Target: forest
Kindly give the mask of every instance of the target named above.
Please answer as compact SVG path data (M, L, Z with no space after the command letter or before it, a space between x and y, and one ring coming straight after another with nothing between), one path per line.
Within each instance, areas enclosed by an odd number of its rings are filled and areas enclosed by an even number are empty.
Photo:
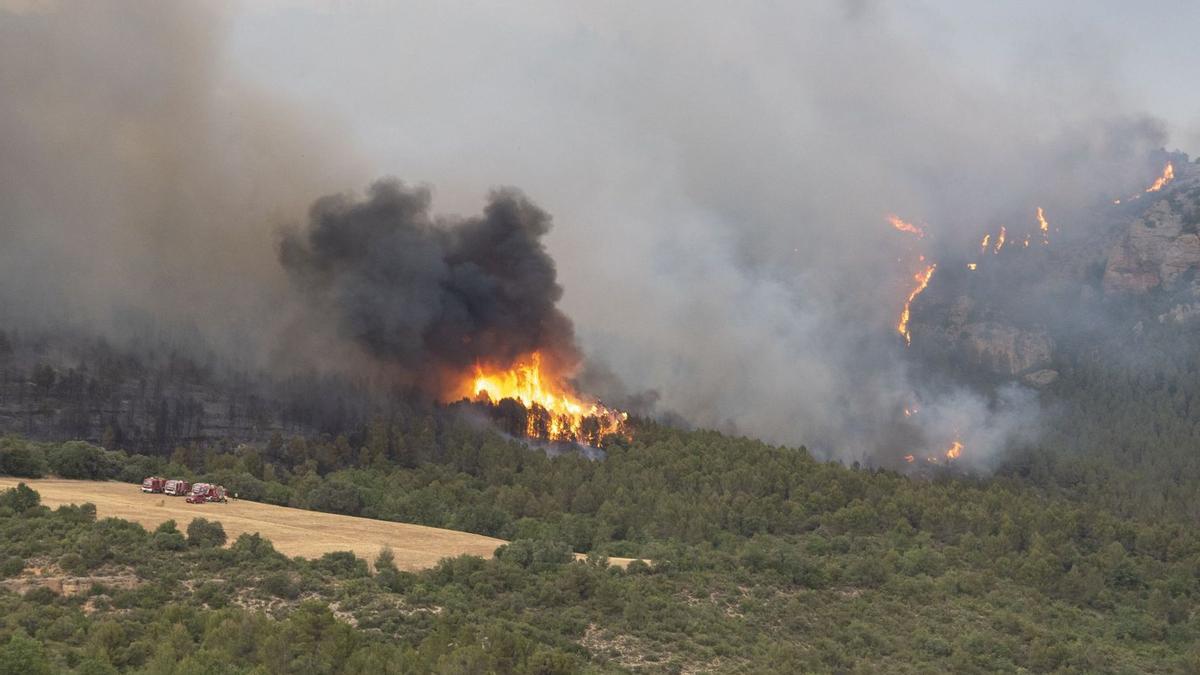
M553 457L468 422L421 417L372 421L359 448L344 437L322 440L278 435L260 446L178 448L168 457L128 454L82 442L37 442L10 435L0 446L0 468L5 474L137 481L149 472L219 480L246 498L313 509L456 528L512 540L491 560L458 557L420 574L398 572L388 560L364 561L339 553L313 561L285 559L260 537L244 536L223 549L224 531L200 519L147 532L135 524L97 518L88 506L45 509L29 489L6 492L0 512L0 559L11 582L31 567L126 581L119 589L97 582L85 594L61 596L45 589L0 593L0 672L192 672L232 663L243 672L601 672L640 669L663 673L702 670L800 672L976 672L1023 669L1038 672L1190 672L1200 667L1200 618L1194 611L1200 576L1200 537L1182 512L1119 503L1116 470L1094 492L1071 486L1061 464L1016 462L995 477L969 477L946 470L918 477L816 461L804 450L638 421L630 439L612 439L601 461L569 453ZM602 554L646 558L624 570L604 565ZM570 551L597 554L572 563Z

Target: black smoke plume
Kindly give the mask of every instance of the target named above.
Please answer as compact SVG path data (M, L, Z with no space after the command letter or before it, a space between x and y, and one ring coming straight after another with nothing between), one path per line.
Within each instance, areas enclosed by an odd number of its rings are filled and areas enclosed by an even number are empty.
M306 229L284 233L279 249L280 260L293 282L320 314L336 322L338 332L363 348L370 356L399 367L417 386L435 395L444 391L443 378L464 373L478 364L504 368L535 351L558 372L573 368L580 360L571 321L556 307L563 291L557 281L555 265L541 241L551 226L550 216L513 188L492 191L482 215L463 219L432 216L430 190L386 178L371 185L364 200L346 194L323 197L313 204Z

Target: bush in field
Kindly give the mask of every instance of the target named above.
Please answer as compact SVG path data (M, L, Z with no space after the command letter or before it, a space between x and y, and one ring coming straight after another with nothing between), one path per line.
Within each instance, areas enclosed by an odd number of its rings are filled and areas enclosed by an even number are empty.
M16 487L11 489L0 492L0 508L7 508L16 513L23 513L37 506L40 502L40 495L35 491L24 483L19 483Z
M207 520L203 518L196 518L187 527L188 544L192 546L207 547L219 547L224 545L226 541L226 535L221 523Z
M364 577L368 575L368 569L365 561L356 557L351 551L336 551L327 553L313 563L315 567L341 578L347 578Z
M574 558L569 546L562 542L548 541L519 540L500 547L496 551L496 557L502 560L514 563L522 567L538 570L551 568L569 562Z

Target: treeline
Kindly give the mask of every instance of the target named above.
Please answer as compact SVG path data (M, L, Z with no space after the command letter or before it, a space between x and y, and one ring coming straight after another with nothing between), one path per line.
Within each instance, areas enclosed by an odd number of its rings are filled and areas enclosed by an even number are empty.
M173 342L149 330L149 335L120 346L98 337L62 328L56 331L19 333L0 329L0 433L14 433L43 440L87 440L108 447L149 454L169 454L175 446L198 442L233 445L246 441L265 441L275 431L291 434L362 434L373 410L384 408L392 413L407 406L347 379L304 373L279 378L222 358L198 345Z

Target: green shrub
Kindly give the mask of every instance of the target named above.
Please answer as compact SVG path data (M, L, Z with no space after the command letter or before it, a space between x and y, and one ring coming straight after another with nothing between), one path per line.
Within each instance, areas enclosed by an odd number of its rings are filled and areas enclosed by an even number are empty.
M260 587L268 593L274 596L285 599L292 600L299 596L299 588L290 575L284 572L277 572L264 577L260 583Z
M187 541L184 536L178 529L174 520L168 520L158 526L154 532L152 541L155 547L160 550L177 551L182 550L187 546Z
M51 449L47 458L50 469L55 474L64 478L94 480L102 477L104 468L106 463L103 451L99 448L83 441L72 441Z
M187 527L188 544L192 546L205 547L219 547L224 545L226 541L226 535L220 522L210 521L203 518L195 518Z
M25 569L25 562L22 558L15 556L11 556L4 559L0 564L0 578L6 578L18 576Z
M218 582L209 581L202 584L196 589L195 597L209 607L215 609L219 609L227 606L231 593L231 589L225 584Z
M34 490L22 482L13 488L0 492L0 508L6 507L17 513L23 513L40 504L40 495Z
M0 441L0 473L19 477L38 478L44 476L47 469L45 458L41 450L24 441L6 438Z
M77 551L85 568L89 570L100 566L110 558L112 553L107 539L97 533L90 533L80 538L77 544Z
M336 481L324 481L307 495L307 503L309 508L321 511L350 515L360 515L363 505L363 499L357 487L353 485Z
M49 675L52 671L42 646L38 641L21 633L13 634L5 646L0 649L0 675Z
M538 570L551 568L571 561L574 557L570 547L563 542L540 540L519 540L500 547L496 551L496 557L502 560L514 563L522 567Z
M368 575L368 569L366 561L356 557L351 551L336 551L327 553L313 563L314 567L327 572L341 578L349 578L364 577Z
M84 574L88 568L84 560L81 555L75 552L68 552L60 557L58 561L59 566L67 573L77 575Z

